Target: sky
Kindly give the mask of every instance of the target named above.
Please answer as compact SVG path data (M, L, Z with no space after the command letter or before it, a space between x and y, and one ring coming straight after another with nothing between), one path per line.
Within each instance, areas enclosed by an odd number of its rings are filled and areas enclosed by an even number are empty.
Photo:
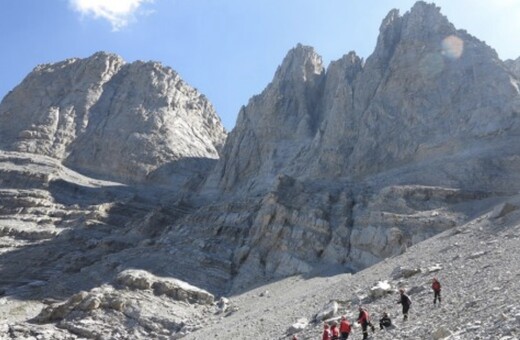
M313 46L326 65L352 50L365 59L373 52L381 22L391 9L396 8L403 14L413 6L416 0L1 0L0 5L0 99L13 89L38 64L57 62L72 57L86 58L99 50L119 54L126 62L154 60L174 69L187 83L196 88L212 102L228 132L234 127L240 107L266 87L288 51L299 43ZM502 60L520 58L520 0L436 0L442 12L457 28L466 30L495 49Z

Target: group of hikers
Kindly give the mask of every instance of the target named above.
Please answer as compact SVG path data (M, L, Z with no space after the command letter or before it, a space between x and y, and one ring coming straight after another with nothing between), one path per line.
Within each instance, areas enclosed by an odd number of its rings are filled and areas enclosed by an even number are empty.
M322 340L344 340L348 339L352 329L350 322L345 315L342 315L339 325L335 322L330 325L326 322L324 325L324 329L322 335ZM368 327L375 333L375 328L372 323L367 309L362 306L359 306L359 314L356 322L361 326L363 335L363 340L368 339ZM399 289L399 299L397 303L402 305L403 321L408 321L408 312L412 302L410 298L406 293L404 289ZM431 287L434 293L434 297L433 304L436 305L437 301L441 304L441 284L437 278L433 278ZM379 321L380 330L387 329L393 327L388 313L384 312ZM298 336L294 336L292 340L297 340Z

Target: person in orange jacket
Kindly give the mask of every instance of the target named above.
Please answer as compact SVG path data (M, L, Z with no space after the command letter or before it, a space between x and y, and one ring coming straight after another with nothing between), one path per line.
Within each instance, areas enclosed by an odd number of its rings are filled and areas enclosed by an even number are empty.
M431 285L433 292L434 290L434 300L433 302L435 306L436 304L437 298L439 302L439 306L441 303L441 285L437 278L435 277L433 278L432 287Z
M324 323L324 329L323 331L322 340L331 340L331 332L330 332L328 323Z
M341 335L341 340L347 340L351 331L351 326L345 315L344 314L341 318L340 326L339 330Z
M368 326L370 326L373 332L375 331L375 327L371 324L369 314L367 310L360 306L359 309L359 314L357 322L361 325L363 333L363 340L368 339Z
M333 322L330 329L331 333L331 340L339 340L339 329L336 322Z

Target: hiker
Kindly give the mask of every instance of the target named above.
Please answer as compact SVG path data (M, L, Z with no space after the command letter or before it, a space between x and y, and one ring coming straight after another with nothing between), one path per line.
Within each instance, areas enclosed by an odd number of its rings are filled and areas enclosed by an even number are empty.
M323 330L322 340L331 340L331 334L330 332L328 323L324 323L324 332Z
M340 327L341 340L347 340L351 331L351 326L345 315L344 314L341 318Z
M441 285L437 278L435 277L433 278L432 287L431 285L433 292L434 290L434 299L433 303L435 307L436 304L437 298L439 302L439 306L441 303Z
M369 325L374 333L375 328L371 323L369 314L367 310L360 306L359 309L359 314L357 322L361 325L363 333L363 340L368 339L368 331L367 329Z
M380 329L382 330L391 327L392 325L391 319L389 318L388 313L384 312L381 319L379 321Z
M400 298L397 302L398 304L402 304L403 320L403 321L407 321L408 317L408 312L412 302L410 298L406 293L405 295L405 291L403 288L399 289L400 297Z
M292 338L292 340L298 340L297 334L296 336L295 334Z
M331 331L331 340L339 340L339 329L336 322L333 322L331 326L330 333Z

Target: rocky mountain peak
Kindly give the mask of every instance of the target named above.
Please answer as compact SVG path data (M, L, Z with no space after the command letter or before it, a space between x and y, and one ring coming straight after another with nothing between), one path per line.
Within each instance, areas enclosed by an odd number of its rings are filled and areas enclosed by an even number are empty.
M375 50L371 57L372 61L385 65L393 55L398 44L409 44L416 47L424 46L433 40L438 40L457 33L455 28L444 15L440 12L440 8L434 4L430 4L423 1L419 1L401 17L398 9L391 10L383 20L381 26ZM436 41L438 45L441 43Z
M248 181L252 180L263 189L265 183L273 183L278 172L285 168L298 153L299 149L310 143L320 123L320 117L319 106L321 93L324 85L325 71L322 62L322 58L310 47L299 44L289 51L281 64L278 68L272 81L261 94L253 97L246 107L241 108L236 126L226 142L222 159L208 180L206 189L217 186L226 191L233 189L240 183L242 188L247 187L253 189L256 185Z
M299 44L289 51L281 64L278 68L275 75L275 80L313 81L324 72L324 68L321 57L315 51L313 47L312 47Z
M87 58L73 58L58 63L41 65L26 77L23 82L7 95L0 105L0 147L6 150L26 152L49 156L59 160L71 168L97 176L127 182L141 182L160 178L165 179L176 164L185 159L215 159L227 135L211 103L195 89L184 82L175 71L156 62L146 62L138 61L128 64L120 57L114 54L99 52Z
M363 177L407 165L447 152L459 152L468 139L477 142L480 137L509 131L519 123L513 119L518 101L515 83L510 81L511 74L490 47L462 30L457 30L440 11L440 7L420 1L401 17L397 10L392 10L383 21L375 50L365 63L353 52L331 64L325 74L319 57L312 48L299 45L290 51L277 71L273 81L241 111L234 137L227 140L228 149L239 153L248 149L247 154L225 153L221 162L230 173L222 172L221 177L230 179L225 186L229 189L231 183L238 183L247 178L259 187L272 185L266 178L274 178L279 171L296 177L303 176L311 178L345 176L350 178ZM263 176L257 176L258 170L263 168ZM458 95L462 90L467 100ZM250 172L243 167L253 165ZM493 91L483 84L492 84ZM250 149L251 144L255 144L259 148ZM457 122L469 122L461 126Z
M403 31L403 38L414 39L422 39L429 34L447 34L452 33L456 29L447 18L441 13L441 9L432 3L430 4L419 0L403 17L404 22Z
M447 20L445 16L441 14L441 8L435 5L435 3L428 3L424 1L417 1L412 7L409 12L411 16L413 16L419 19L420 18L424 19L431 16L434 20Z
M382 21L382 22L379 29L380 34L387 30L390 27L398 22L400 18L400 14L398 9L392 9Z

